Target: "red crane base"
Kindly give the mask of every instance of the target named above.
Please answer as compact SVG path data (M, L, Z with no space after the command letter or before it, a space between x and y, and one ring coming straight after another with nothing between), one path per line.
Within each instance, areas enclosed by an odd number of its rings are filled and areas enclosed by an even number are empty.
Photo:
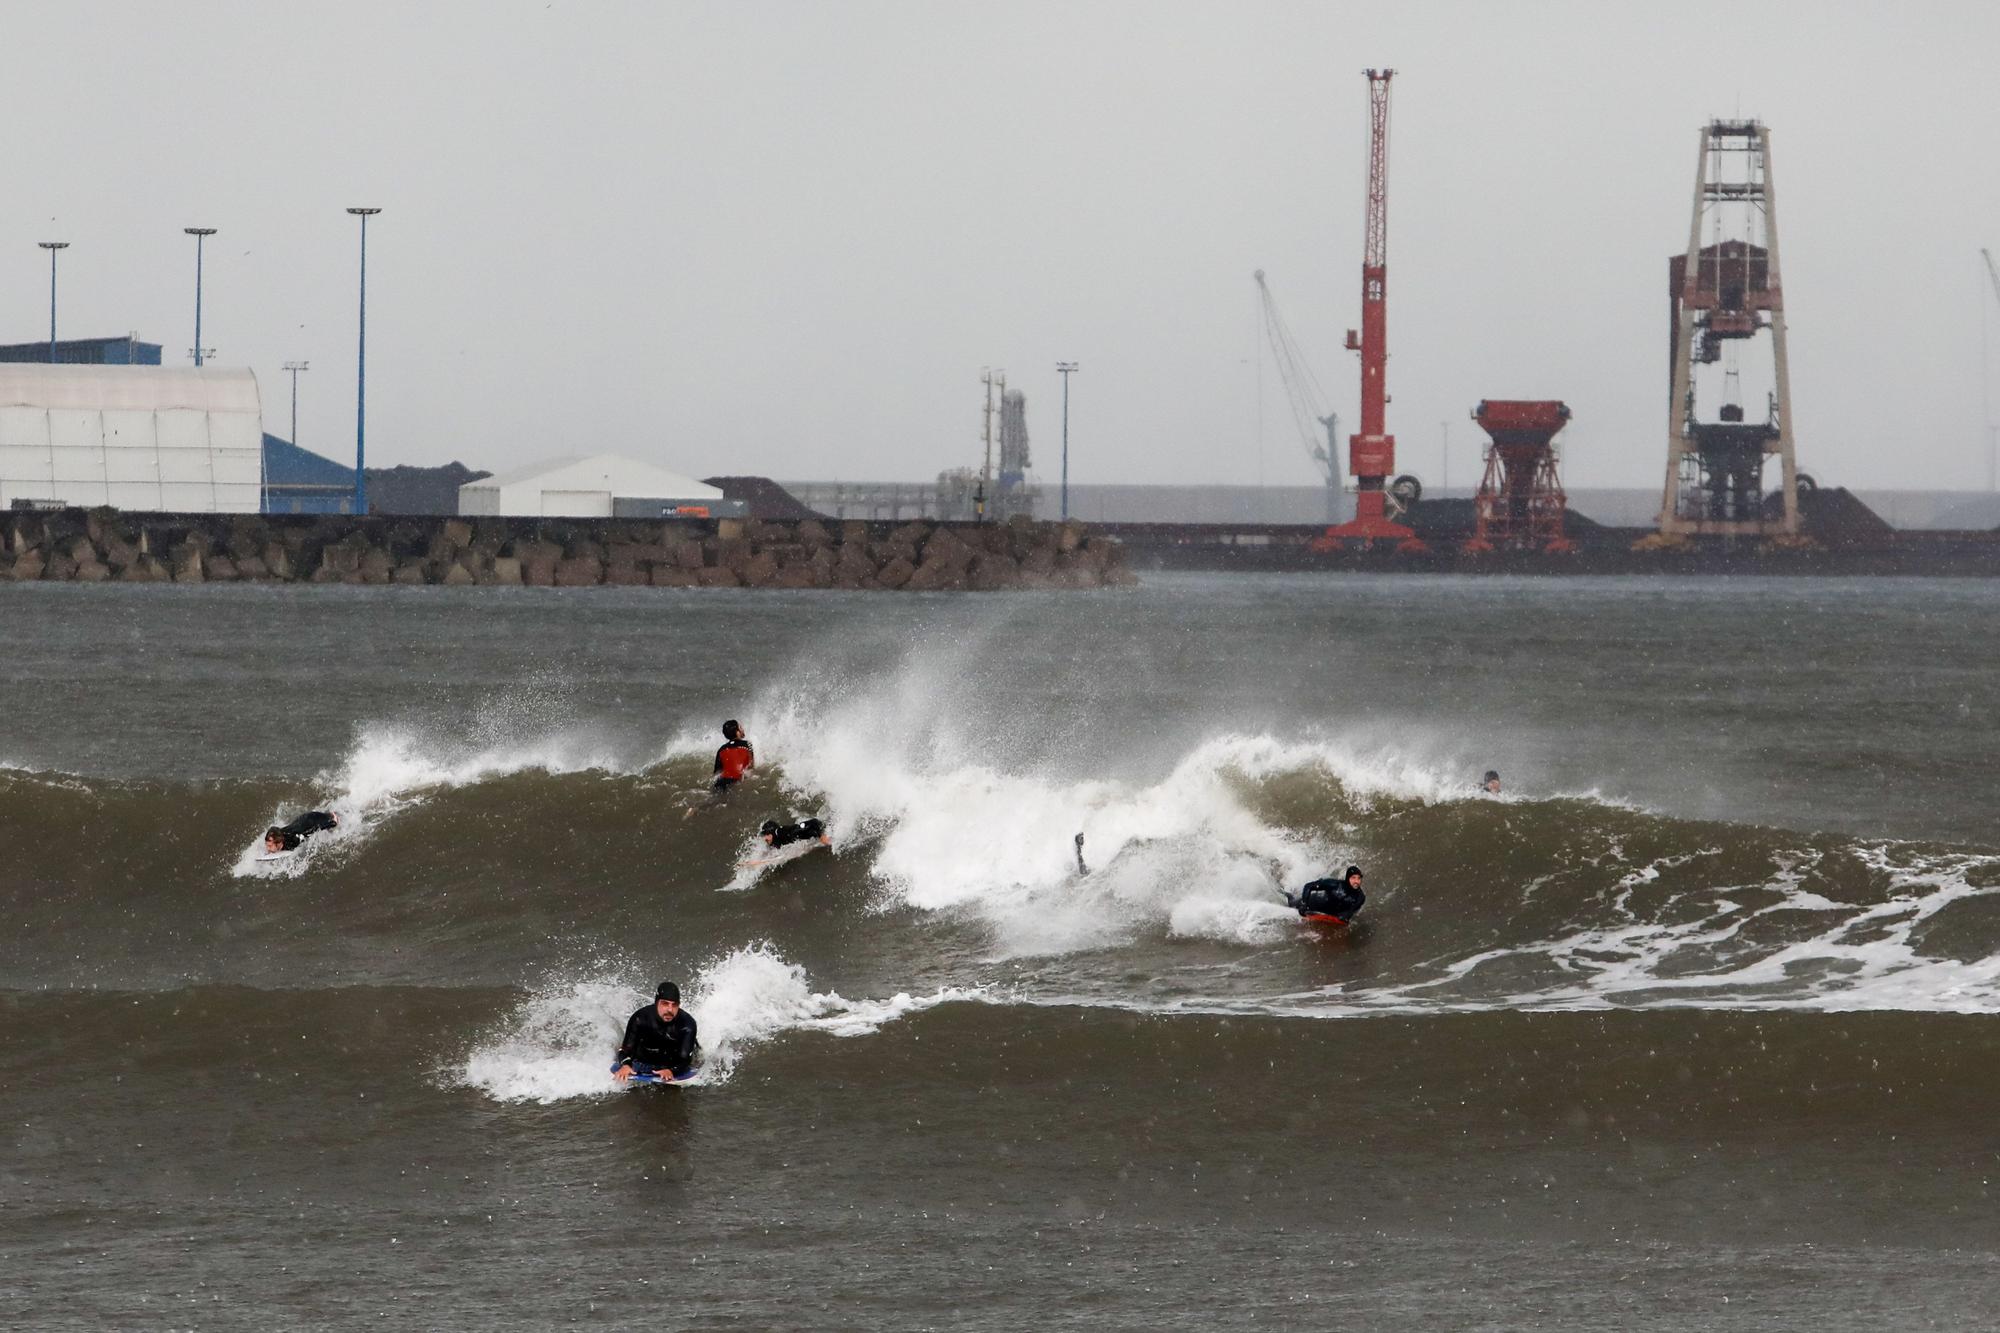
M1333 551L1348 543L1357 543L1367 546L1379 541L1395 542L1400 553L1423 553L1429 550L1410 527L1391 521L1386 515L1386 497L1382 491L1363 491L1357 497L1357 516L1346 523L1330 527L1310 544L1310 549L1320 553Z

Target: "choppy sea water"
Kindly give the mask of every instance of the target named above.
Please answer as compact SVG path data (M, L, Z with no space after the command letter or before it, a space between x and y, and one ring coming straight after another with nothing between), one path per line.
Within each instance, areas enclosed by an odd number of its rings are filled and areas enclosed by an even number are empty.
M1992 833L2000 589L1953 581L1491 580L1156 575L1134 592L983 597L582 590L0 587L9 686L0 726L0 1050L11 1139L0 1217L0 1322L25 1326L539 1326L660 1319L679 1327L1975 1328L1996 1320L1992 1017L2000 1007L2000 836ZM604 1075L622 1020L663 977L682 981L709 1059L700 1087L615 1092ZM1369 907L1343 936L1301 930L1276 893L1353 860L1368 871ZM723 717L742 718L760 755L756 781L691 818ZM767 872L743 869L760 818L822 816L837 846ZM281 864L253 859L261 829L310 807L340 811L344 828ZM1499 800L1472 790L1486 767L1504 774Z

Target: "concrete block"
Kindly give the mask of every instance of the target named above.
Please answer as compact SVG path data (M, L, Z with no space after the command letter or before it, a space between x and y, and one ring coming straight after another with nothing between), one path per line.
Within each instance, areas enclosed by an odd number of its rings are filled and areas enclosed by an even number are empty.
M566 558L557 564L554 571L555 586L570 587L596 586L604 580L604 566L600 559L590 556Z
M917 570L912 561L896 555L883 565L875 575L876 582L884 589L900 589L908 584Z
M645 566L629 562L619 562L608 565L605 570L604 580L607 585L618 586L649 586L651 582L649 569Z

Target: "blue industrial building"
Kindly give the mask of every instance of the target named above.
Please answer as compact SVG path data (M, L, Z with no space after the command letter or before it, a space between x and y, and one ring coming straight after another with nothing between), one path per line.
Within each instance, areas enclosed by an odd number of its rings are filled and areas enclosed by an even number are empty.
M162 362L162 345L140 341L135 333L124 337L68 340L59 340L54 343L54 362L58 364L161 366ZM49 363L51 345L46 339L38 342L0 345L0 363Z
M355 477L353 468L308 451L287 440L267 433L263 435L264 476L264 513L352 514L355 495Z

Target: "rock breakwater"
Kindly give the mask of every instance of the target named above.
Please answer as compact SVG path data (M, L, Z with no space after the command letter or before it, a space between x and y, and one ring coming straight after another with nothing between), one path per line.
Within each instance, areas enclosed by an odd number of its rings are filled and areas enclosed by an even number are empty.
M9 513L0 519L0 578L88 582L294 582L468 586L586 586L721 587L927 591L1094 588L1135 584L1119 542L1089 532L1081 523L1049 524L1018 518L1004 524L902 523L799 521L365 517L330 515L167 515L99 509Z

